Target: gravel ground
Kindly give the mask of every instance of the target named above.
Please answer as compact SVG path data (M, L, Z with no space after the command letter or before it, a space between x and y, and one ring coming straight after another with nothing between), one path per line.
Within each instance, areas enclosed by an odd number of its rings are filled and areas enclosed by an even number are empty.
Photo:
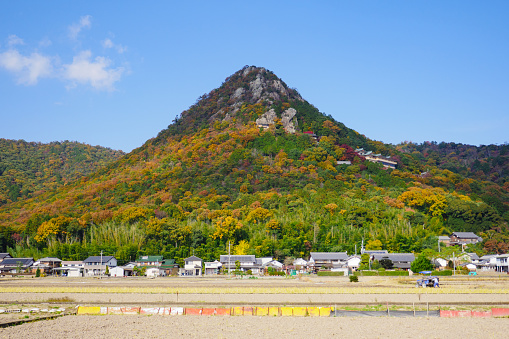
M0 338L148 338L167 338L173 336L188 338L272 338L276 336L280 338L328 338L332 336L364 338L505 338L509 330L509 319L491 318L487 319L467 318L337 318L260 317L180 316L125 316L67 316L52 320L48 320L25 324L0 330Z

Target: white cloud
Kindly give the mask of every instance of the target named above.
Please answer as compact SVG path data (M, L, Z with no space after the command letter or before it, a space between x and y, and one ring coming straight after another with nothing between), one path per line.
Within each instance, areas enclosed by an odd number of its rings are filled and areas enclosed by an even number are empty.
M114 42L110 39L108 38L102 41L102 46L105 48L115 48L118 53L121 54L127 51L127 47L122 45L113 43Z
M104 48L110 48L114 47L114 45L112 41L113 40L107 39L106 39L102 41L102 44Z
M72 24L69 28L69 37L73 40L75 40L82 29L91 27L91 18L92 18L89 14L85 16L81 17L79 22L77 23Z
M119 81L124 71L123 66L115 69L109 68L111 61L110 59L103 57L96 57L93 61L91 60L92 54L90 51L84 51L73 58L72 64L64 65L64 79L70 80L72 85L76 87L76 83L91 85L93 88L101 90L113 90L115 82Z
M53 70L51 59L38 53L33 53L29 56L23 56L16 50L12 49L0 54L0 67L2 67L14 74L17 78L17 82L26 85L35 85L41 77L51 77Z
M24 41L22 39L15 35L10 35L8 38L8 46L23 45L24 45Z

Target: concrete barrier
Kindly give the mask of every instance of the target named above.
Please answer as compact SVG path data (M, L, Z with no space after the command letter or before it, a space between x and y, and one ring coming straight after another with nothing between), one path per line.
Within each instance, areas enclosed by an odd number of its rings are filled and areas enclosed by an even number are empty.
M471 311L471 315L472 317L481 318L485 318L492 317L492 312L490 311Z
M185 313L185 309L182 307L171 307L170 315L183 315Z
M495 317L500 317L509 316L509 308L492 308L492 316Z
M269 314L269 307L256 307L256 315L259 316L268 316Z
M232 315L236 316L240 316L244 315L244 308L242 307L233 307L232 310Z
M97 315L101 314L101 307L89 306L80 306L79 305L77 314L80 315L86 314L93 315Z
M244 307L243 310L244 308L243 313L244 311L243 315L246 316L251 316L256 314L254 314L254 310L255 308L253 307Z
M215 313L215 308L203 308L201 314L204 315L214 315Z
M140 308L139 314L144 315L153 315L164 314L164 308L142 308L144 307Z
M218 315L228 315L228 317L231 313L231 309L229 308L216 308L215 310L215 314Z
M122 307L108 307L107 310L107 314L112 315L121 315L123 314L121 308Z
M293 316L293 307L280 307L280 310L281 316Z
M202 313L202 309L200 308L185 308L185 315L201 315Z
M133 315L140 314L140 311L141 307L121 307L122 314Z
M269 307L268 315L271 316L279 316L280 314L280 308L278 307Z
M307 308L305 307L293 307L293 316L303 317L307 316Z
M332 307L320 307L320 316L322 316L329 317L332 311Z
M472 316L472 312L468 310L459 311L451 310L440 310L440 317L470 317Z

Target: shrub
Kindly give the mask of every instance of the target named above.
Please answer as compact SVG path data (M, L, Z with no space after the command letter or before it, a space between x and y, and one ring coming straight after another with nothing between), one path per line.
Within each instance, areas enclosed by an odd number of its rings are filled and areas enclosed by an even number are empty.
M358 276L354 275L350 275L349 278L350 282L358 282Z

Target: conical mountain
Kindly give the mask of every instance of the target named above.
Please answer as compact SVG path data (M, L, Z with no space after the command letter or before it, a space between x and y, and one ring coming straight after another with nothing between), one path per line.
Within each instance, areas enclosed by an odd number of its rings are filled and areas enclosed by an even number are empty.
M235 245L235 252L275 257L282 260L286 257L306 257L310 251L354 251L363 238L371 247L381 247L396 252L417 252L437 244L436 236L458 231L503 235L507 228L509 193L496 183L476 181L469 173L459 174L440 167L436 158L430 159L417 151L401 152L394 146L371 140L321 112L267 69L249 66L232 75L218 88L203 96L155 138L96 172L50 192L43 192L28 199L0 206L0 252L16 245L26 248L34 245L48 255L77 260L102 250L124 262L141 253L159 255L179 260L193 253L205 260L213 260L225 253L228 240ZM386 168L374 159L386 159L388 155L398 169ZM354 151L364 147L365 153Z
M172 135L179 135L194 133L206 128L220 124L234 122L236 126L245 125L253 121L258 127L269 128L278 124L288 133L313 131L322 135L324 128L322 123L326 120L333 121L333 119L322 114L313 106L303 99L296 89L292 89L272 72L262 67L246 66L227 78L220 87L200 97L196 103L174 120L173 124L159 134L158 141ZM347 128L342 124L334 121L339 130L338 137L349 137L353 140L342 140L355 146L365 145L367 139Z

